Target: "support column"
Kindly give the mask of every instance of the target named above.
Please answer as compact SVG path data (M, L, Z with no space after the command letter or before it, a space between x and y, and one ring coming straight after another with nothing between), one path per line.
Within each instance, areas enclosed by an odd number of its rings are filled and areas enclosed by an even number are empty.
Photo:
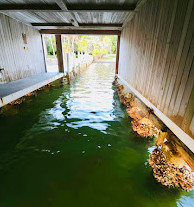
M70 72L70 65L69 58L70 60L69 55L69 54L68 52L66 58L67 56L67 74L71 73Z
M43 51L44 60L45 72L47 72L46 57L47 53L47 48L44 37L42 36L44 35L41 35L42 48L44 49L42 49Z
M119 58L120 44L120 35L118 35L117 42L117 48L116 61L116 69L115 74L118 74Z
M67 65L66 63L67 71L67 81L69 85L70 83L70 77L71 79L70 74L70 64L69 57L69 53L66 53L66 61Z
M63 55L62 46L61 35L55 35L56 41L57 52L58 66L59 72L63 72L64 74L64 70Z

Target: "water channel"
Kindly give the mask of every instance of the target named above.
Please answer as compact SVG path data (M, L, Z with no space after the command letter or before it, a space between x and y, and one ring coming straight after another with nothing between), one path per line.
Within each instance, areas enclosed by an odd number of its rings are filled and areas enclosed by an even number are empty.
M154 145L154 139L143 139L133 132L130 121L125 111L125 107L121 105L118 97L112 85L115 65L110 63L94 63L74 81L70 85L62 87L56 85L39 92L36 97L30 97L20 105L3 109L0 116L0 207L7 207L96 207L156 207L192 206L194 202L194 192L187 192L180 189L170 189L157 182L153 177L152 170L149 166L147 160Z

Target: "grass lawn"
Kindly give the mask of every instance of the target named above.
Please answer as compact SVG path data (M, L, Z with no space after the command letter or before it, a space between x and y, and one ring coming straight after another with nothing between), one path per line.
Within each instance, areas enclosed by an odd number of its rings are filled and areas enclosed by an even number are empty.
M46 58L55 58L55 56L53 55L47 54ZM57 55L56 56L57 58Z
M104 59L109 59L116 58L116 54L106 54L108 55L104 55L103 58Z

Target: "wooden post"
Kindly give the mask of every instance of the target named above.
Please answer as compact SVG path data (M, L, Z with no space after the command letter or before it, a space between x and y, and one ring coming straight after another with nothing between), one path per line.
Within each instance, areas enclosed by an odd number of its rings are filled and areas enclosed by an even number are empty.
M119 54L120 46L120 35L118 35L117 42L117 48L116 61L116 69L115 74L118 74L119 58Z
M58 64L58 68L59 72L63 72L64 74L64 70L63 55L62 46L61 35L55 35L56 40L57 54Z
M70 66L69 57L69 53L66 54L67 62L66 60L67 64L66 67L67 65L67 80L69 85L70 83Z
M47 48L43 35L41 35L42 48L43 52L44 60L45 72L47 72L46 58L47 52Z
M69 54L68 52L66 58L67 56L67 74L71 73L70 72L70 65L69 58Z

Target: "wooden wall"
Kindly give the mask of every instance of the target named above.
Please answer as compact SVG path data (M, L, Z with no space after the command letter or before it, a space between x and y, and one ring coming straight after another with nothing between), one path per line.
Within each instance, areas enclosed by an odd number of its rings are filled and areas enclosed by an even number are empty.
M38 31L29 26L26 25L20 22L2 14L0 14L0 68L4 68L5 70L6 81L10 81L23 78L31 75L40 73L45 71L43 51L41 39L41 36ZM27 43L26 45L23 40L22 33L26 35Z
M121 37L119 69L119 76L129 83L133 87L138 91L189 135L194 138L194 57L194 0L148 0L137 12L132 20L127 25L122 32Z

